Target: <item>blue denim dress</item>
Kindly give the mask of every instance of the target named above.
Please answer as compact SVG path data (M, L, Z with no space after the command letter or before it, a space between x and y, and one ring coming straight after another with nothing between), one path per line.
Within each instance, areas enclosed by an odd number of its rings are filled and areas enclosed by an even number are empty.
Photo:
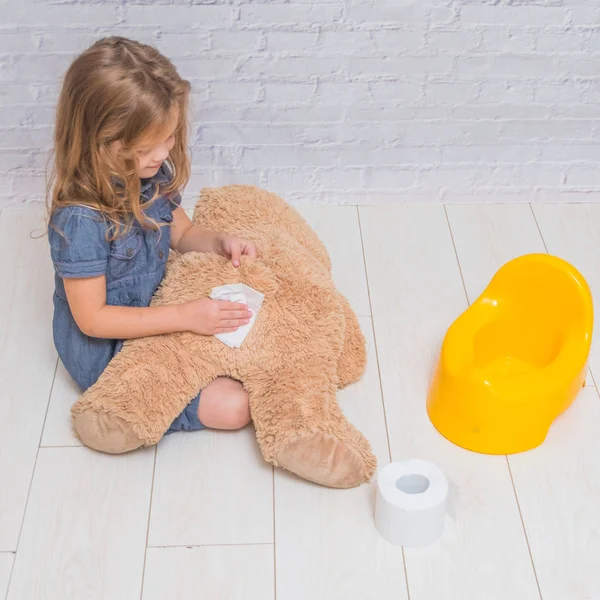
M107 240L108 223L99 211L83 206L68 206L54 212L49 230L49 239L55 274L53 333L55 345L59 356L69 374L83 391L95 383L113 357L122 347L123 341L88 337L79 329L72 315L65 293L63 278L84 278L106 275L107 304L117 306L148 307L155 291L163 279L170 248L170 226L163 226L157 231L145 229L136 221L128 232L112 242ZM170 198L160 195L145 211L146 216L160 224L170 224L173 219L173 211L181 202L180 195ZM200 393L173 422L167 433L174 431L204 429L197 415ZM168 182L170 174L164 164L155 177L142 181L141 193L143 202L154 195L156 187Z

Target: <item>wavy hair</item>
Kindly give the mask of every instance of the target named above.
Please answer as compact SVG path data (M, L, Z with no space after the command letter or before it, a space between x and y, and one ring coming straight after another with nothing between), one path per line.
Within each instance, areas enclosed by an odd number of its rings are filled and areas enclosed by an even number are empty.
M189 179L190 163L187 148L188 126L187 120L190 84L179 76L174 65L155 48L121 37L108 37L98 41L76 58L66 73L57 106L52 165L47 187L47 200L50 218L57 209L70 205L84 205L99 210L111 224L109 236L113 240L136 219L147 228L157 226L144 216L143 209L156 199L159 189L148 202L141 203L137 151L144 142L165 133L167 127L172 126L174 111L178 109L178 121L174 135L175 143L168 160L173 177L159 192L170 195L184 187ZM112 142L119 142L118 154L111 150Z

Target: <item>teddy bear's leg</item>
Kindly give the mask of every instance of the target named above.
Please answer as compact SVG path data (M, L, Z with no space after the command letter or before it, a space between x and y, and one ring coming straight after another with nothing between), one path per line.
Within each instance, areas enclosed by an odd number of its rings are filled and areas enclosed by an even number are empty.
M323 364L315 365L296 365L287 371L285 378L277 378L256 395L250 389L250 403L258 441L265 459L276 466L280 466L306 479L329 487L340 488L354 487L369 480L376 469L376 460L366 439L344 416L340 409L335 396L335 377Z
M200 363L194 350L195 339L193 334L174 334L140 339L126 343L122 350L113 359L97 383L87 390L71 408L75 432L82 442L93 449L112 454L128 452L137 448L156 444L174 420L197 393L220 374L215 363Z
M366 364L366 344L364 336L361 330L359 322L355 314L346 298L340 294L340 300L344 314L345 322L345 330L343 346L338 361L337 369L338 379L338 388L341 389L352 383L358 381L364 372Z

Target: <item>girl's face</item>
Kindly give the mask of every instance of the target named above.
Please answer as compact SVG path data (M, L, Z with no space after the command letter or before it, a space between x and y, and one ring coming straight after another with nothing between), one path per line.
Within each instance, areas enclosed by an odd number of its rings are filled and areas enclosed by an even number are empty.
M173 111L170 122L163 132L159 135L150 136L141 142L140 146L136 149L136 153L138 161L138 174L140 178L149 178L155 176L163 163L168 157L175 144L175 132L177 128L179 116L179 111L177 107ZM114 151L118 152L120 146L120 142L114 142Z

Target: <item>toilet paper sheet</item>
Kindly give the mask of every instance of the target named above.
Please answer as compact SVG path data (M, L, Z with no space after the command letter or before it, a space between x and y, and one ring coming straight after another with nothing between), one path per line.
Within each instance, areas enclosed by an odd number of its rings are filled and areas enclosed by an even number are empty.
M240 348L251 329L262 306L264 295L250 287L244 284L230 284L217 287L212 290L210 295L210 299L242 303L247 305L252 314L249 323L239 328L233 332L216 334L215 337L228 346L232 348Z

